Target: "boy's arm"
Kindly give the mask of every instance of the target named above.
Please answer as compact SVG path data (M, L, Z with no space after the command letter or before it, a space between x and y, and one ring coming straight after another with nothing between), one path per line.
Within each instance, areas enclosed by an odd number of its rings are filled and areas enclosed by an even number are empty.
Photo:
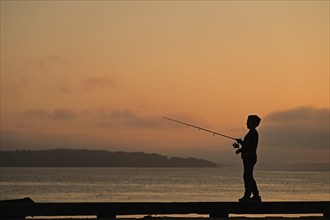
M243 140L241 139L236 139L237 143L242 145L243 147Z
M241 153L243 146L244 148L244 143L242 139L236 139L237 143L238 143L237 146L239 149L236 150L236 154L237 154ZM239 143L242 147L240 149L239 147Z

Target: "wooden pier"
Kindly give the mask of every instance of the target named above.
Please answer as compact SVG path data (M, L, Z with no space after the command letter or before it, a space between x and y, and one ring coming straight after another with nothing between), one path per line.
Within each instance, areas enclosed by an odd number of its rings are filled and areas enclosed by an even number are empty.
M198 214L209 215L210 218L224 218L229 217L229 214L316 214L321 214L325 217L330 218L330 201L318 201L276 202L247 203L231 202L110 202L88 203L69 203L65 202L43 203L35 203L30 199L26 199L11 201L0 201L0 219L23 219L29 216L97 216L98 219L110 219L122 215L151 215L156 214L160 215L173 214Z

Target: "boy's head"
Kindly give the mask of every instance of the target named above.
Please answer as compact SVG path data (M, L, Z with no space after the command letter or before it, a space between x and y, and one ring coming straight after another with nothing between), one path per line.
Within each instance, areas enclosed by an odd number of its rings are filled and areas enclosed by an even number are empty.
M249 115L247 121L247 125L248 129L255 128L259 126L261 119L261 118L256 115Z

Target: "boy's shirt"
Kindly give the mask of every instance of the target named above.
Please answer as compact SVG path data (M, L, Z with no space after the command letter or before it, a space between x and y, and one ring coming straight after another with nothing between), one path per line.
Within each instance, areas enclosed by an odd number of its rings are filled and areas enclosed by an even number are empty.
M258 144L258 133L256 129L250 129L249 131L244 138L243 142L242 147L241 155L242 159L252 160L256 160L257 154L256 152Z

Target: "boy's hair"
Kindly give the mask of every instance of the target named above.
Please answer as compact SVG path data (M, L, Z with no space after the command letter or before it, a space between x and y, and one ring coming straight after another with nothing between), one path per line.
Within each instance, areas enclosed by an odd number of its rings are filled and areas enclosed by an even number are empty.
M248 118L249 119L255 123L256 127L258 127L260 123L261 119L259 116L255 115L249 115Z

